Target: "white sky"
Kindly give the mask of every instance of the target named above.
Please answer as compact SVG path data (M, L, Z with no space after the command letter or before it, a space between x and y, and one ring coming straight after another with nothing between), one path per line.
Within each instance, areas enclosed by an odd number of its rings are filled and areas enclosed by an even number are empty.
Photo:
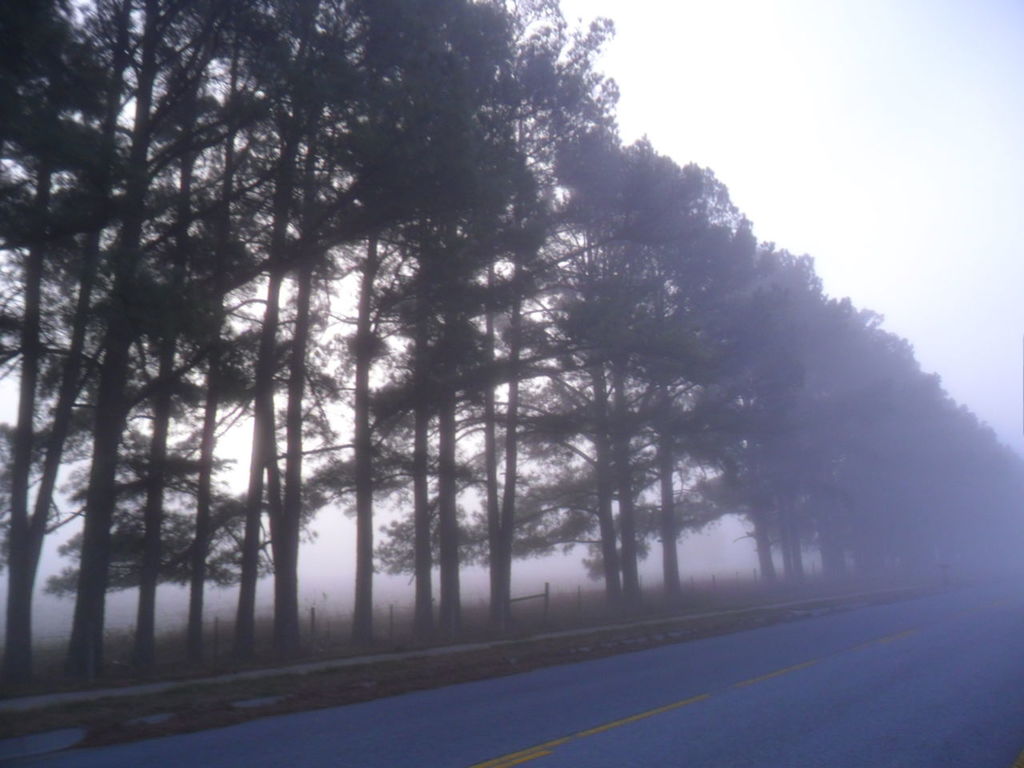
M682 163L693 161L713 169L751 220L758 238L813 257L828 292L885 315L887 328L913 342L923 369L941 374L946 390L995 429L1002 440L1024 452L1021 411L1024 262L1024 1L1007 0L561 0L567 19L611 17L618 31L599 64L620 86L619 124L626 142L646 134L658 150Z

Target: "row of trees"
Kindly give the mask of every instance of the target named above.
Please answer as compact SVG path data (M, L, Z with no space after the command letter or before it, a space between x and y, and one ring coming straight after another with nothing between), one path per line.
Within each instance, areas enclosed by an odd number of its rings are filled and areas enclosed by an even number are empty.
M353 642L373 641L373 563L414 574L417 635L452 637L460 633L460 566L474 557L489 564L493 626L506 627L513 558L583 545L612 605L634 610L643 600L637 565L653 539L662 542L665 594L678 594L677 538L728 511L749 518L766 579L775 579L775 552L789 577L801 578L804 547L817 546L827 571L931 568L937 559L969 559L1010 530L1024 479L1020 462L919 369L907 344L882 330L877 317L825 296L809 261L758 243L722 184L706 169L679 166L644 142L623 147L614 129L615 87L592 67L610 25L572 30L553 0L512 3L453 0L97 0L79 5L23 0L4 10L0 91L1 360L18 381L17 421L5 428L3 493L8 586L4 679L31 675L31 604L43 541L56 527L80 519L81 531L64 549L75 563L49 585L76 598L66 672L77 677L102 670L105 595L112 589L139 587L134 659L140 670L155 664L155 594L161 580L189 584L188 656L203 659L203 595L209 583L239 585L234 650L243 659L254 652L256 584L262 573L274 573L274 646L282 658L299 651L298 564L302 533L322 506L339 503L356 519ZM222 484L227 457L218 442L228 430L251 430L248 487L236 497ZM400 509L375 548L375 509ZM440 571L439 616L433 612L434 566Z

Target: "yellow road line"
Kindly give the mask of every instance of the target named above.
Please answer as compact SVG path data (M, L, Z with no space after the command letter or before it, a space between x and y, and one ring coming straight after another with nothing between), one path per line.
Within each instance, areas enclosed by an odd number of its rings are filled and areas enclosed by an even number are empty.
M907 630L880 638L874 642L881 643L889 643L902 638L913 634L918 631L915 627Z
M760 676L736 683L733 687L745 687L801 669L811 666L818 663L818 659L814 659Z
M538 745L516 752L473 765L471 768L502 768L513 765L551 753L551 749L569 741L574 737L565 737Z
M666 705L582 731L575 733L570 736L551 741L470 766L470 768L506 768L551 754L553 748L571 741L600 733L650 717L689 705L709 698L711 694L702 694L697 696Z
M709 698L710 694L703 694L691 698L653 709L599 726L576 733L572 738L581 738L603 732L669 711Z
M918 628L911 628L897 633L870 640L852 647L848 650L853 651L860 650L880 644L887 644L894 641L911 635L921 630Z
M470 768L507 768L552 754L554 748L568 742L601 733L710 698L710 694L703 694L646 711L601 725L558 739L472 765ZM817 658L733 684L735 688L746 687L808 667L818 663ZM894 634L875 639L848 650L854 650L880 643L889 643L918 632L918 628L912 628ZM1023 751L1011 768L1024 768L1024 753Z
M508 768L525 763L532 760L552 754L552 750L536 750L504 762L496 764L493 768Z

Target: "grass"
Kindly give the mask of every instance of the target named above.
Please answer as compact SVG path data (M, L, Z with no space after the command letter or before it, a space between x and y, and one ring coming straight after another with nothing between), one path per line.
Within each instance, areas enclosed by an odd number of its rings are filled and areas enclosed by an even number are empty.
M840 583L814 579L795 585L772 585L736 578L684 582L681 597L669 606L658 589L645 589L645 605L625 616L607 605L602 590L551 591L550 604L545 615L542 599L518 602L512 606L512 624L503 636L490 627L487 603L482 600L465 600L463 607L463 627L457 642L466 643L528 637L536 633L598 627L618 622L733 609L772 603L808 599L826 595L886 588L886 583L858 581ZM111 630L106 634L105 652L105 671L93 680L70 680L63 677L64 641L41 644L34 649L36 676L32 683L4 688L0 698L96 688L116 687L135 683L207 677L280 664L272 646L272 620L268 615L257 618L255 654L251 660L240 662L231 655L233 623L225 618L208 621L205 628L206 659L200 664L188 663L185 651L185 628L159 634L157 638L157 666L141 675L131 665L133 633L129 630ZM444 638L426 644L412 635L412 606L389 605L378 608L375 617L376 640L372 647L355 647L350 643L351 627L349 615L317 609L302 616L302 649L295 662L342 658L359 654L408 650L446 644Z
M794 618L797 614L789 608L772 608L699 618L694 615L809 600L808 608L831 609L865 601L853 595L884 586L876 584L811 582L797 587L767 588L761 584L739 583L692 586L669 611L657 595L648 595L647 609L634 612L627 618L606 608L599 593L553 593L546 617L540 600L514 604L514 624L508 637L500 638L488 628L486 606L478 603L465 606L463 643L506 640L500 645L439 655L383 660L303 674L285 671L265 677L218 683L187 682L191 679L274 665L268 645L261 645L259 657L242 666L226 655L200 666L169 662L142 680L117 663L91 686L112 687L156 680L181 680L181 686L156 694L99 699L0 715L0 738L70 727L84 727L88 730L87 744L102 744L221 726L269 715L340 705L455 683L486 678L761 626ZM321 634L307 632L304 661L345 658L368 652L346 644L347 632L339 617L329 636L326 623L318 623ZM412 643L406 612L385 610L377 619L383 639L369 653L424 649L429 645ZM90 686L42 679L21 693L42 693ZM160 638L163 653L184 648L181 633ZM267 697L279 697L259 708L238 709L234 702ZM873 601L890 601L922 590L878 594ZM161 714L173 715L162 723L139 722L139 718ZM112 644L111 658L130 649L130 642ZM270 621L261 621L262 637L269 637ZM572 635L549 635L575 629Z

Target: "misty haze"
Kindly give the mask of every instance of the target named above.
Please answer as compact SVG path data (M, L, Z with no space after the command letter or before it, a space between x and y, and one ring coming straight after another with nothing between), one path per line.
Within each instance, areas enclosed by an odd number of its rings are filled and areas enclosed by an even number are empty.
M1024 636L1021 231L1024 100L1024 8L992 0L973 12L947 4L757 2L681 3L532 0L12 0L0 10L0 576L6 597L0 675L0 758L42 765L622 766L1024 766Z

